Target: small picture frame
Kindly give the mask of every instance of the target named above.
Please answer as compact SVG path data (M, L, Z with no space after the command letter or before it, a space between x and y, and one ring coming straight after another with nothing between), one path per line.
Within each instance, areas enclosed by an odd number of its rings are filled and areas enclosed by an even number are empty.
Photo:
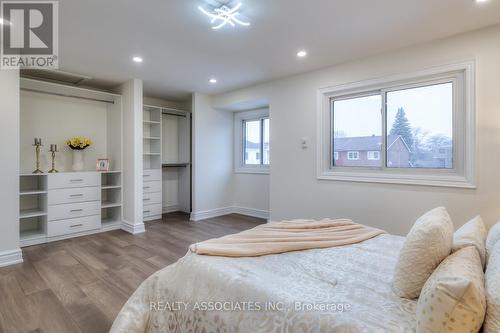
M98 171L109 171L110 166L110 162L109 159L99 159L97 160L96 169Z

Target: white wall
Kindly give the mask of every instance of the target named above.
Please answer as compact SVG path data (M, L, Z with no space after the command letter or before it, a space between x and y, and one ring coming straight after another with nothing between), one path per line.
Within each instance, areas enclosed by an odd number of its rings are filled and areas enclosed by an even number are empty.
M48 151L50 144L57 144L60 153L56 154L56 168L60 171L71 171L72 161L72 150L64 144L69 137L82 136L90 138L95 144L85 150L85 170L95 170L97 158L107 158L107 105L104 103L31 92L21 91L20 120L22 129L20 142L21 146L21 173L31 173L35 168L35 157L32 138L41 137L44 145L41 152L41 169L46 172L51 168L51 156Z
M233 206L233 161L232 157L233 137L233 113L215 110L211 105L211 97L196 93L193 96L192 110L193 114L193 218L204 216L214 209L223 209Z
M234 113L225 108L224 110L215 109L211 106L212 100L208 95L194 94L193 99L193 175L194 182L193 203L193 219L197 219L235 212L267 218L269 210L269 175L263 174L256 174L234 173Z
M359 222L383 228L395 234L406 234L416 218L427 210L440 205L447 206L457 227L480 212L489 225L500 219L500 92L500 26L462 35L451 38L387 53L373 57L267 83L213 97L213 106L217 107L265 98L270 101L272 157L270 183L271 219L298 218L347 217ZM401 73L417 71L435 66L474 59L477 63L477 165L477 190L400 185L378 184L332 181L317 181L316 176L316 96L318 88L343 84ZM309 138L309 149L302 149L300 142L301 137Z
M123 84L120 88L120 92L123 96L123 139L124 151L123 156L123 217L124 223L123 228L129 232L134 233L144 232L142 195L143 191L143 82L137 79L133 79Z
M233 205L236 207L251 210L248 212L254 211L258 216L267 217L269 213L269 174L253 174L237 173L233 175Z
M0 99L1 103L0 120L0 146L2 155L0 159L0 182L1 186L0 197L0 266L16 263L22 261L22 256L19 246L19 143L20 130L19 121L19 72L16 70L0 70Z

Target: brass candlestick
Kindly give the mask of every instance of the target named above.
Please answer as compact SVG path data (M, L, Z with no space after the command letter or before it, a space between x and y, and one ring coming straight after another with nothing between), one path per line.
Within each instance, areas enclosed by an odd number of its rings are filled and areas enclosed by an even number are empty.
M55 169L55 158L56 152L58 152L56 144L51 144L50 146L50 150L52 157L52 169L47 172L50 173L58 173L58 170Z
M36 157L36 170L32 172L34 173L32 174L39 174L44 172L41 170L40 169L40 147L43 146L42 143L41 138L36 138L35 137L33 146L35 147Z

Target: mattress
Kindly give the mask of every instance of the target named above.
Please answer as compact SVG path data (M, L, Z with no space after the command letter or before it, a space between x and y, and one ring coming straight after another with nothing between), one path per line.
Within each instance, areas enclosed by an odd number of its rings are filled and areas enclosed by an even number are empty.
M111 332L326 332L332 333L363 332L392 332L397 333L414 332L416 324L416 301L399 298L391 292L391 282L398 255L404 241L403 237L384 234L358 244L332 248L301 251L251 258L228 258L196 255L189 253L176 263L156 273L144 282L128 301L116 319Z

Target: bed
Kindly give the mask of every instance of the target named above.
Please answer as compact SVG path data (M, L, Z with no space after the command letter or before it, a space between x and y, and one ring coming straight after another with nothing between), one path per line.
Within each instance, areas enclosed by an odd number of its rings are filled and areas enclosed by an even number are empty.
M403 237L384 234L357 244L323 249L315 249L249 258L231 258L197 255L190 252L176 263L156 273L143 283L124 306L111 329L112 333L173 332L327 332L332 333L363 332L392 332L397 333L414 332L416 325L416 301L397 297L391 290L391 282L399 251L404 241Z

